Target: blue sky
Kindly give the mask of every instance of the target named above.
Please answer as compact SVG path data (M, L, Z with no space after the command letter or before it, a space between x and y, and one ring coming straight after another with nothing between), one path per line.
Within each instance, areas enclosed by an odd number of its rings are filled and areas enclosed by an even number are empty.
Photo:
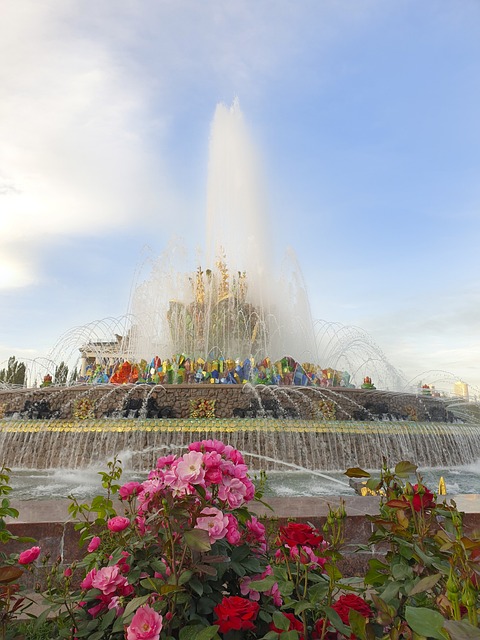
M0 32L0 364L11 355L27 359L47 354L61 336L73 327L126 313L134 274L147 251L159 255L176 235L193 247L203 245L209 131L216 104L237 98L262 157L272 233L272 247L293 246L302 267L314 318L361 327L407 377L435 383L446 372L480 388L480 178L480 5L476 0L438 1L324 0L207 1L106 0L89 4L60 0L4 0Z

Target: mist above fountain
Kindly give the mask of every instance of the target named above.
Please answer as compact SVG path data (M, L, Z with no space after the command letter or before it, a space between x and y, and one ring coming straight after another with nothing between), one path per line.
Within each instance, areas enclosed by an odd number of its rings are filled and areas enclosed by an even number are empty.
M203 250L204 262L194 270L185 269L189 252L180 253L177 247L171 247L155 261L148 276L134 291L129 315L133 318L128 337L128 350L133 358L150 360L155 353L167 358L180 352L191 358L223 357L243 360L251 356L258 360L267 357L277 359L290 354L300 361L318 362L311 312L301 273L292 251L285 254L282 264L278 264L279 250L271 233L267 233L268 217L257 153L248 133L237 99L229 109L223 103L217 106L211 129L206 214L206 242Z

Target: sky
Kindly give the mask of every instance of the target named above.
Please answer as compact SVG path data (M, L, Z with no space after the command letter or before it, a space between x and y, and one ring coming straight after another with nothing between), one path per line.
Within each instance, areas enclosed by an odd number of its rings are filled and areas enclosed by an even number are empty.
M203 244L209 135L216 104L237 98L262 160L272 240L266 252L289 246L296 252L305 280L314 319L361 328L407 379L440 384L440 379L462 379L480 394L480 5L477 0L389 0L231 0L106 0L88 3L78 0L3 0L0 44L0 369L11 355L26 362L48 355L61 337L75 327L126 314L135 277L146 256L160 255L177 236L193 247Z

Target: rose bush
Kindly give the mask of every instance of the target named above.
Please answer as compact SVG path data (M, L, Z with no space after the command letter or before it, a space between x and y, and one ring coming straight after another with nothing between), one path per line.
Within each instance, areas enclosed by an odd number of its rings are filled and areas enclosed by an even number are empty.
M30 598L21 593L19 582L25 570L28 571L40 554L40 548L35 546L18 554L7 554L0 550L0 639L6 638L7 631L11 628L14 620L20 615L24 615L32 603ZM13 541L18 542L35 542L31 538L15 536L9 529L6 522L7 517L15 519L19 514L18 510L11 506L9 498L12 489L9 483L10 479L10 469L2 465L0 469L0 544L6 544Z
M109 472L101 474L106 496L94 498L91 504L72 503L70 511L79 521L76 526L87 552L82 560L51 578L46 597L56 618L59 637L95 640L126 638L130 640L162 639L259 638L290 640L313 637L318 620L326 620L323 635L334 630L349 638L352 632L331 606L345 590L349 591L348 581L342 581L337 566L345 513L342 507L331 513L324 533L309 524L291 522L269 533L248 506L262 495L254 486L240 451L215 440L206 440L191 444L182 456L162 456L144 482L120 484L121 470L117 460L109 464Z
M79 520L76 526L86 553L82 560L52 573L45 596L50 606L52 638L103 640L232 640L236 638L272 640L344 640L405 639L472 640L480 638L477 616L480 578L480 539L465 536L461 516L454 503L439 502L417 474L415 485L406 479L417 470L411 463L399 463L393 472L384 464L379 478L369 478L367 488L379 494L379 515L368 517L374 530L366 550L385 549L383 558L372 554L367 575L345 578L340 571L346 513L342 502L330 509L322 531L308 523L292 522L267 528L251 511L251 504L262 497L250 479L241 453L215 439L192 443L183 456L162 456L144 482L120 484L121 469L117 460L109 464L109 471L100 474L106 494L85 505L73 500L70 513ZM15 559L29 563L38 559L39 547L31 547ZM368 477L365 471L353 469L346 474L355 477Z

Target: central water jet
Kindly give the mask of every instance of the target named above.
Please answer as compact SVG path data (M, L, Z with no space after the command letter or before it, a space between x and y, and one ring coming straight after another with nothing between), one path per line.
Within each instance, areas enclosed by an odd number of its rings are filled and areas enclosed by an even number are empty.
M217 106L211 129L206 214L206 238L203 264L194 271L185 270L183 261L174 257L179 254L170 248L156 260L147 279L135 289L129 314L134 320L124 345L132 358L149 360L155 353L167 357L181 352L192 358L224 357L243 360L251 356L258 360L267 357L275 359L291 354L301 361L318 362L313 323L308 299L301 272L291 249L281 261L269 223L258 155L245 125L238 100L229 108L222 104Z

